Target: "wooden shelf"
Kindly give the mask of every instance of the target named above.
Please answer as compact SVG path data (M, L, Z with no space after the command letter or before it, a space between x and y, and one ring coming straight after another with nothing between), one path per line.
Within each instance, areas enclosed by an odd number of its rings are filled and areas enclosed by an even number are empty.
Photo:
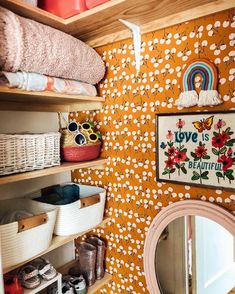
M22 0L0 0L0 4L18 14L32 19L71 34L77 37L81 40L94 47L131 37L131 33L123 24L119 22L119 19L124 19L135 23L140 26L141 32L145 33L201 17L224 10L235 7L235 0L190 0L186 1L180 0L176 0L172 6L172 0L145 0L144 2L140 0L112 0L85 12L67 19L63 19L26 3Z
M14 88L10 88L1 86L0 89L0 110L4 110L25 111L32 111L61 112L69 112L76 111L102 109L102 104L105 100L105 98L93 96L84 96L64 94L53 92L47 92L49 91L41 92L37 92L25 91Z
M51 244L48 249L42 252L36 256L27 260L26 260L23 262L7 268L3 268L3 273L6 273L11 271L43 255L49 252L66 244L89 232L94 229L98 227L105 227L110 220L110 218L104 218L102 222L98 225L95 227L82 232L74 235L66 236L54 236L52 240Z
M67 162L61 164L60 166L56 166L39 170L32 171L28 172L14 174L3 176L0 177L0 185L7 184L20 181L25 180L51 175L64 172L82 168L90 168L99 169L104 168L105 163L107 163L107 159L100 159L84 162L73 163Z
M110 282L112 279L112 275L106 272L104 278L95 282L95 284L88 288L88 290L87 294L92 294L94 293ZM70 262L57 269L57 271L63 274L67 274L69 269L74 266L75 266L77 261L75 260L74 260Z
M95 284L88 288L88 290L87 294L93 294L107 284L112 280L112 275L106 272L104 278L100 280L97 280L95 283Z

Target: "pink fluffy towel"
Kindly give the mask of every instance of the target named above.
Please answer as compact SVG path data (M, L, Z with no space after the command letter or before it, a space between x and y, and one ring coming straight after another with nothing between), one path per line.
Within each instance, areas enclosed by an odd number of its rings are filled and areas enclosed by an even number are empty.
M0 67L5 71L15 72L20 71L33 72L68 79L78 80L92 84L96 84L103 78L105 71L105 67L101 57L96 52L96 51L81 41L67 34L53 28L19 16L8 10L0 7Z

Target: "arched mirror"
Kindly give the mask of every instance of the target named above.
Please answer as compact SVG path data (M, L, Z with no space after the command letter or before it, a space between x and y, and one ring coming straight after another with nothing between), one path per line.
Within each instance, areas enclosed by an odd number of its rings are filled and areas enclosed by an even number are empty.
M235 293L235 215L216 205L202 201L188 200L175 203L163 209L156 217L153 221L150 227L146 238L144 252L144 263L146 279L148 288L151 294L226 294Z

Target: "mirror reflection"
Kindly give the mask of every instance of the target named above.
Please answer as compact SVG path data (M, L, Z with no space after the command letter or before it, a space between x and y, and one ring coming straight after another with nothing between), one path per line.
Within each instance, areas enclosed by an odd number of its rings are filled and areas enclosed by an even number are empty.
M174 220L166 227L159 238L155 254L156 276L162 294L235 294L235 239L225 228L213 221L204 217L196 216L186 216Z

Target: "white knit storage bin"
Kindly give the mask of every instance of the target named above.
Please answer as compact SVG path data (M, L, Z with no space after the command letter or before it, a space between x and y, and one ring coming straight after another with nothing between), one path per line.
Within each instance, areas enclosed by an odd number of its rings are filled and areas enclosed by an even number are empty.
M56 222L54 232L54 234L61 236L65 236L79 233L92 228L101 223L103 219L105 202L106 196L106 190L102 188L93 186L81 185L77 185L80 189L80 200L74 202L70 204L64 205L55 205L58 209ZM91 204L92 202L86 207L82 199L88 199L96 195L98 196L95 200L93 197L95 204ZM65 185L73 184L75 183L69 183Z
M56 215L57 209L53 206L34 201L30 199L10 199L0 201L0 215L2 216L9 212L13 212L19 210L23 210L27 211L31 213L37 217L44 217L44 223L23 231L20 230L20 223L16 221L8 224L0 225L0 232L2 256L2 262L4 268L10 267L17 264L25 261L33 257L47 249L51 243L54 227L56 219Z
M41 169L57 165L60 165L60 133L56 132L50 132L52 133L38 134L0 134L0 175L4 175Z

